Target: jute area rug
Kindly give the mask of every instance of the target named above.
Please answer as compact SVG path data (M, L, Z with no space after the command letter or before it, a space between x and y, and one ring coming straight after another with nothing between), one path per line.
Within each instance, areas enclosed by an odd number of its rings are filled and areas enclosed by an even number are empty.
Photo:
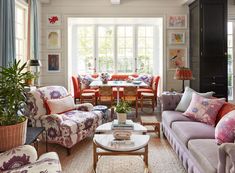
M55 144L49 144L49 151L54 151L58 153L62 165L63 173L94 173L93 168L92 138L87 138L72 148L70 156L67 156L66 151L63 147ZM151 137L149 144L149 165L148 169L149 173L186 173L181 163L178 159L177 156L169 144L166 139L161 138L161 139L157 138L154 134ZM96 173L144 173L144 164L141 158L137 156L102 156L98 162ZM40 150L44 151L44 146L40 146Z

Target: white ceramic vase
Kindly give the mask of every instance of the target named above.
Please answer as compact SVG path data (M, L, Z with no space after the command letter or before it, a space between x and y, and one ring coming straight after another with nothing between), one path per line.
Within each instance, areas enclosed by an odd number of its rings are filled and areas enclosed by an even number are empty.
M127 115L126 113L117 113L117 115L118 123L122 124L126 123Z

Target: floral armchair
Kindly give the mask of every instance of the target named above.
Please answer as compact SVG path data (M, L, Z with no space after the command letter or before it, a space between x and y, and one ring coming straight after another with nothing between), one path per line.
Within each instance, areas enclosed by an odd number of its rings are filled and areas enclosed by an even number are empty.
M20 146L0 154L0 172L5 173L32 173L39 172L54 173L58 173L62 172L61 166L60 163L58 156L55 152L50 152L42 155L38 158L35 148L29 145L23 145L25 146Z
M61 145L67 148L68 154L70 154L70 150L74 145L82 140L87 137L92 135L97 127L102 123L103 115L102 111L93 111L93 105L88 103L75 105L75 109L71 110L58 114L47 114L47 108L46 110L45 100L55 99L62 98L68 95L67 91L64 87L60 86L48 86L44 87L31 91L28 95L28 101L29 117L32 122L32 126L37 127L45 127L47 134L47 141L50 143L56 143ZM45 140L45 133L44 138Z

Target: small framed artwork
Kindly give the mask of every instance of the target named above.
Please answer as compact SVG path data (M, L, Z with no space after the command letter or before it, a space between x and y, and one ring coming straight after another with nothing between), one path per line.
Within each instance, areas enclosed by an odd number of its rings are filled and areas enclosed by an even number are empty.
M168 48L167 61L168 68L169 70L173 70L179 67L184 67L188 64L186 64L187 56L187 48Z
M187 15L171 15L167 17L167 28L172 29L186 29L187 27Z
M48 53L47 61L48 67L47 66L48 72L60 72L60 53Z
M61 19L61 15L57 14L48 14L47 17L47 25L50 26L60 26L62 22Z
M60 49L61 47L61 33L59 29L51 29L53 30L48 30L47 33L47 48L50 49Z
M169 40L169 44L185 44L185 32L169 32L168 38Z

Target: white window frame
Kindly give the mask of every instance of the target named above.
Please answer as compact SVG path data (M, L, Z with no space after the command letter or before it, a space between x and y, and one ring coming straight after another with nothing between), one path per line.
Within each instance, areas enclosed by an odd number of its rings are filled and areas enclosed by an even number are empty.
M94 48L93 52L94 56L93 55L94 61L94 73L101 72L99 68L98 48L99 48L98 41L98 29L100 26L104 26L105 27L109 26L113 27L114 31L113 36L113 42L114 40L113 46L114 64L114 73L117 73L117 66L118 50L117 27L120 26L132 26L133 28L133 60L134 68L133 68L131 73L137 73L138 71L138 61L138 27L143 26L149 26L153 27L153 31L155 34L156 30L156 27L158 26L148 24L144 25L146 24L137 25L139 24L93 24L95 25L89 24L78 24L77 27L92 26L94 30L94 36L93 34L94 39L93 43L94 43L93 49ZM153 36L153 57L152 62L154 63L155 60L154 59L156 56L156 52L154 49L155 45L156 47L156 41L155 43L156 37L154 33ZM153 71L152 73L154 73L154 68Z
M232 80L232 87L233 97L228 101L231 102L235 103L235 87L234 89L235 83L235 19L232 20L228 20L228 22L232 22L233 28L233 35L232 33L233 37L233 48L232 46L233 50L233 57L232 66L233 70L232 75L233 73ZM229 35L228 33L227 37Z
M24 47L23 45L23 50L22 59L18 59L16 60L21 60L23 64L25 62L26 62L28 57L27 56L27 43L28 45L27 41L28 25L28 4L24 1L20 0L16 0L16 4L15 6L16 10L18 8L20 8L24 10L24 27L23 40L22 38L23 43ZM17 38L17 35L16 37L16 41L17 39L19 40L19 38ZM18 56L18 52L16 52L16 56L17 54ZM17 25L14 26L17 27ZM15 28L16 30L18 29L16 28ZM18 58L17 56L15 57ZM16 21L15 22L16 24Z

